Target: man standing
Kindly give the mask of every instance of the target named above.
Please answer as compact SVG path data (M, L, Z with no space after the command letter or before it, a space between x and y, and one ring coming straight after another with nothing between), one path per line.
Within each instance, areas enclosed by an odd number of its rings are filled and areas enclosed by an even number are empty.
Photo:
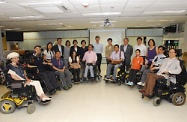
M99 43L100 39L100 37L98 36L95 37L96 42L97 43L93 44L94 48L93 50L97 55L98 69L100 73L101 71L101 67L100 69L101 65L102 58L103 48L103 44Z
M51 48L55 51L53 52L56 52L60 51L61 53L62 58L63 56L64 50L64 46L62 44L61 46L62 40L61 38L57 38L57 45L53 46L53 48Z
M123 43L124 41L124 45L122 45L120 46L120 50L124 52L124 64L126 71L130 68L131 57L133 52L133 47L132 46L127 43L129 43L129 39L128 38L124 38Z
M135 50L139 49L141 52L140 56L145 57L147 53L147 47L143 44L142 43L142 39L143 38L139 37L137 39L137 45L134 46L134 50Z

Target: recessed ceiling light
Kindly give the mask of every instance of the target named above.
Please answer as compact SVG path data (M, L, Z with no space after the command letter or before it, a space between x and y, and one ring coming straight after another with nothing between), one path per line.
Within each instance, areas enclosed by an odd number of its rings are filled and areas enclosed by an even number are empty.
M84 13L81 15L86 16L95 16L108 15L120 15L122 13L120 12L102 12L100 13Z

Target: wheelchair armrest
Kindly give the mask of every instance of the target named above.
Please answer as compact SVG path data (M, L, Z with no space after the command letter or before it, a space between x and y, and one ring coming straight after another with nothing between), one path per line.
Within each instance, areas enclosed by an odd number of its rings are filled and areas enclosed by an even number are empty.
M24 86L25 80L13 80L10 82L11 83L6 86L9 88L13 88L14 89L19 88L23 88Z

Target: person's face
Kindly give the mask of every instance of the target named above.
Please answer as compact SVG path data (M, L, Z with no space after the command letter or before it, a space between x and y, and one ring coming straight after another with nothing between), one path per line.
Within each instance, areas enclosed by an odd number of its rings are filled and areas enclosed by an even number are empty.
M140 56L140 52L138 51L134 52L136 53L136 56Z
M165 51L161 48L158 48L158 54L163 54L164 52Z
M76 56L76 52L73 52L73 56Z
M101 38L97 38L95 39L98 44L100 40L100 39Z
M52 44L48 44L48 49L51 49L52 48Z
M175 50L171 49L170 51L169 49L169 57L172 58L176 57L176 53Z
M142 44L142 40L140 39L138 39L137 42L138 45Z
M60 46L62 42L62 39L58 39L57 42Z
M75 40L74 45L75 46L77 46L77 42Z
M126 39L124 39L124 45L127 45L128 44L128 40Z
M114 49L117 53L119 51L119 47L117 46L115 46Z
M90 51L92 51L92 46L89 46L88 49Z
M13 57L11 60L12 63L18 63L19 61L19 57Z
M154 46L154 44L152 40L150 41L149 42L149 46Z
M108 40L108 44L111 45L112 43L112 41L110 40Z
M67 42L67 46L70 46L70 42Z
M41 52L41 51L40 47L37 47L33 50L37 53L35 54L40 54Z
M60 52L56 52L55 56L56 58L60 58L61 57L61 53Z
M84 42L82 42L82 46L85 46L87 44Z

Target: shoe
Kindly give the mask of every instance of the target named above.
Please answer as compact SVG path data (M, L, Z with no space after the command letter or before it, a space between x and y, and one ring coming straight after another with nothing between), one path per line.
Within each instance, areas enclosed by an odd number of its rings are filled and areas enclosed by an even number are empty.
M132 82L131 81L130 86L133 86L135 84Z
M130 86L131 84L130 80L129 82L125 83Z
M114 80L114 78L110 78L109 81L113 82Z
M63 87L64 90L68 90L70 88L66 87Z
M104 80L106 81L111 80L109 78L105 77Z
M58 87L57 86L56 91L61 91L61 89L62 88Z
M72 88L72 84L71 86L70 84L69 89Z
M40 100L44 102L45 101L51 101L51 98L43 98Z
M138 82L137 85L142 86L142 82Z

